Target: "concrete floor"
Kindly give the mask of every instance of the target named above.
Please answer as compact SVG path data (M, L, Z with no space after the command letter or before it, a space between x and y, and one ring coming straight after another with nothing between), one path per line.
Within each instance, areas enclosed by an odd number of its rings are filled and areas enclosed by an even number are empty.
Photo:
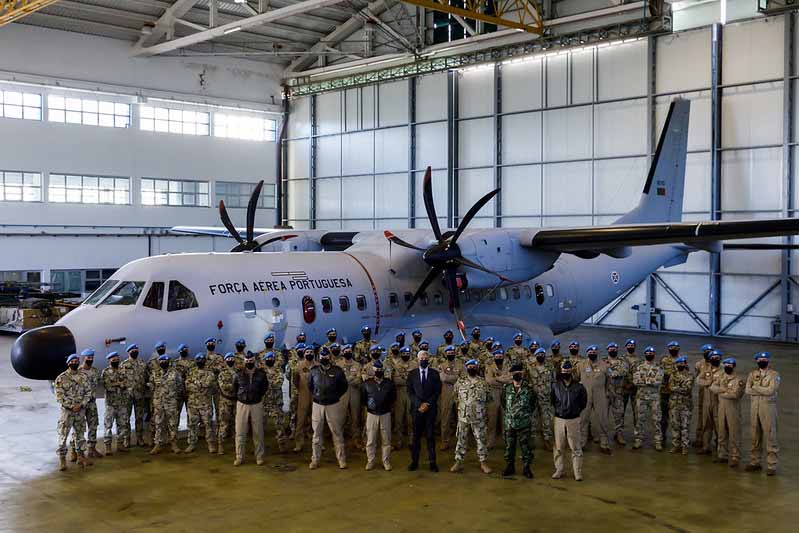
M784 378L779 402L781 457L780 475L770 478L714 464L705 456L676 456L647 449L641 452L618 449L609 457L590 451L585 455L584 483L549 478L553 470L551 454L537 449L532 482L520 477L509 480L480 474L472 450L464 475L449 474L452 452L438 454L442 473L407 472L408 451L394 453L394 472L363 472L364 454L351 453L349 470L339 471L329 448L320 471L307 470L308 454L269 455L266 467L258 468L251 463L234 469L231 456L165 454L152 458L141 448L128 455L99 459L87 472L71 466L65 474L57 470L55 426L58 410L47 383L28 381L15 375L6 356L0 359L0 531L234 531L258 529L297 531L427 531L444 527L451 531L549 531L566 528L577 531L795 531L799 518L799 451L792 446L799 440L799 362L794 345L724 339L713 343L727 354L739 357L739 369L752 368L751 354L763 349L772 351L774 365ZM562 339L576 338L583 343L623 342L631 333L621 330L581 328ZM641 346L651 342L660 350L669 339L677 338L695 361L696 348L708 340L700 337L635 333ZM497 472L503 467L502 452L494 449L489 462ZM0 353L8 354L14 337L0 337ZM748 456L748 400L745 405L744 451ZM20 386L32 387L31 392L20 391Z

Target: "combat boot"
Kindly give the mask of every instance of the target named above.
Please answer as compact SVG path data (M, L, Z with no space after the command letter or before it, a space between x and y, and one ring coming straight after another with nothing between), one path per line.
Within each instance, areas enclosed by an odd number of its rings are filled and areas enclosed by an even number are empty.
M688 455L689 451L687 447L683 447L682 450L682 455Z
M663 447L661 443L660 442L656 442L654 447L656 451L663 451Z
M216 445L215 445L212 440L211 442L208 442L208 452L211 454L215 454L216 452Z
M118 442L117 448L117 452L125 453L129 453L130 449L128 441L124 441L121 443ZM110 450L110 446L106 449Z
M67 464L66 457L64 456L59 456L59 470L64 472L67 468Z
M553 448L550 440L546 439L544 439L544 446L547 451L552 451Z
M220 455L224 455L224 446L223 441L224 440L220 439L217 444L216 453Z
M98 458L102 457L102 453L101 455L96 449L96 444L95 446L94 444L89 446L88 451L86 455L89 457L94 458Z
M156 455L159 454L161 449L159 444L155 444L148 454L152 455Z
M626 444L626 442L624 438L622 433L617 433L615 437L616 442L621 446L625 446Z
M188 454L193 452L195 449L195 445L193 444L191 444L182 452Z
M93 463L88 460L83 454L79 454L78 457L78 465L82 468L86 468L87 466L91 466Z
M243 461L241 459L237 458L236 458L233 464L234 466L238 466L242 465Z
M459 473L463 471L464 470L463 463L460 461L456 461L451 468L450 471L454 473Z
M753 472L762 470L762 466L758 464L749 464L743 469L747 472Z
M112 456L113 454L113 449L112 444L111 442L107 442L106 444L105 442L105 450L104 455L107 456Z
M504 476L502 477L509 477L514 475L515 473L515 463L507 463L502 475Z
M733 459L729 461L729 467L732 468L737 468L739 465L739 460L735 459Z
M532 472L529 464L525 464L523 468L523 474L525 478L529 479L533 479L534 476Z
M481 462L480 465L481 471L485 474L491 474L493 471L486 462Z
M78 459L78 457L75 449L71 449L69 453L69 461L73 463L76 463Z
M777 472L776 468L772 467L768 467L767 470L767 476L774 476L778 473Z
M173 441L171 444L171 449L174 454L180 454L181 452L181 450L178 445L176 441Z
M635 441L632 447L633 450L640 450L642 446L642 445L641 441Z
M669 453L674 454L678 453L680 448L673 446L669 449Z
M374 469L374 462L368 462L365 467L366 472L367 471L370 471Z

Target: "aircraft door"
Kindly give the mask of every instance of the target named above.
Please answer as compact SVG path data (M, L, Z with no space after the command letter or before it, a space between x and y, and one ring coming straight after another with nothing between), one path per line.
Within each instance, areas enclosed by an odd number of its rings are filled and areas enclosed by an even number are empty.
M552 309L556 316L555 327L556 330L564 330L570 328L576 316L577 301L575 291L575 286L571 274L565 269L561 267L557 267L555 276L548 277L548 282L536 286L537 291L539 286L543 289L545 298L555 302L557 309ZM548 297L551 292L552 297ZM538 291L536 295L538 298Z

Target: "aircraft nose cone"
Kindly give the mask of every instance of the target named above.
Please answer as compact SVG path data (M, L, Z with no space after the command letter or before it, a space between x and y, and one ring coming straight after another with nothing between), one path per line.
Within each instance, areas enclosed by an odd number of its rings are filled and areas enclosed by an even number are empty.
M53 380L66 369L66 357L76 352L76 344L72 333L65 326L46 326L27 331L15 341L11 351L11 361L13 369L21 376L29 379L46 380Z

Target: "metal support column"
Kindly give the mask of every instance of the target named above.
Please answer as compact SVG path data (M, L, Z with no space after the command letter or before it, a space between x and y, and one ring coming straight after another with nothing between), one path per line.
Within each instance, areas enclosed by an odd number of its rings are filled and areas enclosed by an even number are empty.
M416 93L417 77L412 77L408 79L408 201L409 199L408 224L408 228L415 228L416 206L415 207L416 191L416 180L414 171L416 160Z
M458 184L458 173L457 169L458 163L459 138L458 133L459 126L458 121L458 72L453 70L447 72L448 102L448 119L447 123L448 151L447 173L448 191L447 202L448 206L447 227L452 228L456 227L458 218L458 199L459 195Z
M711 220L721 220L722 183L721 160L721 138L722 110L721 106L722 90L722 25L717 23L712 26L711 37L711 126L712 130L711 151ZM721 329L721 254L710 252L709 305L709 333L716 336Z
M494 189L501 189L502 185L502 89L502 62L496 62L493 69L495 94L493 115L495 136L494 181ZM494 197L494 225L498 228L502 227L502 190Z
M309 128L310 132L309 143L309 229L316 229L316 185L315 181L316 171L316 144L317 124L316 109L317 99L316 95L311 95L309 105Z
M646 140L647 168L651 167L657 142L657 126L655 98L655 94L657 94L656 79L657 57L657 41L655 36L649 36L647 40L647 84L646 113L646 127L647 135ZM646 297L646 301L649 306L650 312L654 310L656 306L656 281L650 276L645 279ZM651 327L651 319L649 323Z
M783 195L782 216L786 218L794 216L794 194L793 147L791 143L793 139L794 107L792 86L793 82L791 78L794 71L794 44L795 16L794 12L789 12L784 15L784 45L783 49L784 59L783 86L783 158L782 167ZM781 300L780 323L780 340L784 341L797 339L789 339L787 329L791 318L794 313L792 301L792 289L789 279L792 268L792 250L783 250L781 257L781 271L780 288ZM788 236L783 239L783 243L788 245L793 244L794 240L793 236Z
M284 86L282 105L283 109L281 129L281 132L278 138L275 183L275 222L276 226L282 226L287 225L287 196L285 192L287 188L288 170L287 157L288 159L288 149L286 139L288 128L288 124L290 109L290 103L288 97L288 88Z

